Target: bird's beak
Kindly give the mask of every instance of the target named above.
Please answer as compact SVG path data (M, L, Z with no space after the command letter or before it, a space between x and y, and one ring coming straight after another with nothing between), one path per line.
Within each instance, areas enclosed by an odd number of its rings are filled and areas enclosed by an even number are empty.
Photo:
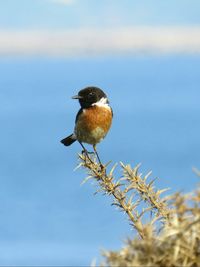
M77 95L76 95L71 98L73 99L82 99L84 97Z

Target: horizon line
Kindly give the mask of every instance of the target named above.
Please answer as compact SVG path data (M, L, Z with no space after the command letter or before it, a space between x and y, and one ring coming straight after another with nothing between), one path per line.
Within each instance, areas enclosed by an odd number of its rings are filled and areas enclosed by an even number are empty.
M0 55L8 56L11 55L20 55L24 56L33 55L59 56L70 57L88 56L117 55L146 54L171 54L176 53L181 54L193 54L200 53L200 26L156 26L136 26L132 27L106 28L107 29L98 28L79 28L63 30L40 30L36 29L26 30L8 30L0 29Z

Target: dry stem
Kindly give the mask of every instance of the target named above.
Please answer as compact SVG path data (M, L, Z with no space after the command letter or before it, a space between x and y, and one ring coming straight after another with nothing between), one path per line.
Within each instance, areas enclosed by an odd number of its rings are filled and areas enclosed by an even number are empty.
M132 169L129 165L125 165L121 163L121 167L123 171L123 176L117 180L115 180L113 175L116 165L112 168L107 175L107 170L108 164L102 168L97 162L95 158L89 158L84 154L82 154L78 156L81 161L80 166L86 168L89 176L87 177L85 181L89 179L94 179L98 182L99 188L98 193L100 191L112 196L114 200L112 204L118 207L127 214L129 220L131 224L136 230L139 235L144 240L149 233L148 229L151 227L153 228L153 224L159 219L166 222L169 222L169 218L171 213L164 200L160 198L160 194L167 190L155 190L153 184L154 186L154 180L148 183L147 182L147 178L149 177L150 173L143 178L138 172L139 168L139 165ZM152 220L150 225L142 223L142 217L147 213L155 214ZM141 205L146 206L141 210Z

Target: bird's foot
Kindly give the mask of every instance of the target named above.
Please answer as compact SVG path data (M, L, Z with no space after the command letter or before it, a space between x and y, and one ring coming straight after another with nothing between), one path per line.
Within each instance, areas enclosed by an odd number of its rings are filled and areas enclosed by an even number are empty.
M93 155L96 154L92 151L82 150L82 154L91 154Z

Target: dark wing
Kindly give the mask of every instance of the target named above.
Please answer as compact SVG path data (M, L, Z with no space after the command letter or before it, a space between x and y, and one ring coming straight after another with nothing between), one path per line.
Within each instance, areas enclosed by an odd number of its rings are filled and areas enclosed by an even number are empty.
M111 108L112 118L114 116L113 111L114 110L110 107Z
M77 122L78 118L83 112L83 108L81 108L78 112L76 116L75 123Z

